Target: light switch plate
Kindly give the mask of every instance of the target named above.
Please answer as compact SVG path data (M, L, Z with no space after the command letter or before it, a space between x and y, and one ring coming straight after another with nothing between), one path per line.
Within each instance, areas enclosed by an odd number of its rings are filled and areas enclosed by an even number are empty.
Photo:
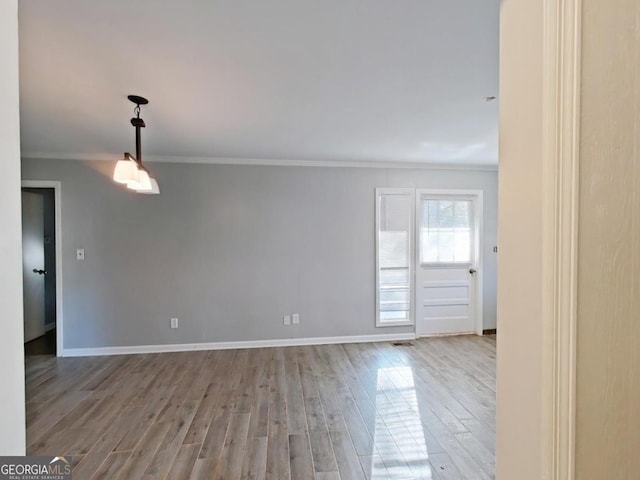
M84 260L85 258L85 251L83 248L79 248L78 250L77 248L77 260Z
M295 312L292 316L292 324L296 325L300 323L300 315L296 313Z
M283 324L286 326L291 325L291 319L290 315L285 315L283 318Z
M177 329L178 327L178 318L174 318L176 317L170 319L171 324L171 328L173 329Z

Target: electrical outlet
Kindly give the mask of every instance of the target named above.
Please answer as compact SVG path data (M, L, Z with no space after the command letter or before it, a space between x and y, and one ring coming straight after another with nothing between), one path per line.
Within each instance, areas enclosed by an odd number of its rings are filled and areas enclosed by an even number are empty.
M285 315L283 318L283 324L286 326L291 325L291 316L289 315Z
M77 260L84 260L85 258L85 251L83 248L79 248L78 250L77 248Z
M296 325L300 323L300 315L296 313L295 312L292 316L292 324Z
M170 324L172 329L177 329L178 327L178 318L174 318L176 317L170 319Z

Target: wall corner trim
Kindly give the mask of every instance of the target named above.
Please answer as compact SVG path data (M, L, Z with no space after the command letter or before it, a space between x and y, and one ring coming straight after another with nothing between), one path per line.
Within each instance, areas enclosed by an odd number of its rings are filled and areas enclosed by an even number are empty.
M543 473L549 480L569 480L575 478L576 371L577 288L579 169L582 0L544 0L544 37L543 66L545 70L543 92L543 145L544 149L543 174L545 201L543 208L543 278L545 286L543 292L543 357L545 361L543 372Z
M403 340L412 340L416 338L414 333L400 333L396 334L383 334L348 336L294 338L263 340L193 343L157 345L122 346L81 348L73 348L63 349L62 357L75 357L121 355L180 352L216 350L299 346L358 343L385 342Z

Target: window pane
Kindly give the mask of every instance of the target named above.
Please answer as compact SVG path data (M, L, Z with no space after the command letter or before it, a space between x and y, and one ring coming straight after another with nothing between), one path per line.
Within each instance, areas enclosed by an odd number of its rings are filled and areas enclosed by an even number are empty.
M380 323L388 323L401 322L405 322L409 320L408 313L407 311L380 311Z
M421 232L421 240L422 246L421 250L423 258L422 262L438 262L438 256L439 233L436 229L430 230L426 229Z
M470 260L471 247L470 240L470 231L468 228L464 229L460 228L456 229L455 236L455 248L454 257L455 261L462 262L466 262Z
M427 222L423 221L423 225L428 225L437 226L438 224L439 210L438 201L427 201L427 209L423 208L423 214L428 211L428 218Z
M438 256L438 262L454 262L454 249L455 235L453 229L447 228L441 228L439 233Z
M447 200L425 199L422 203L422 223L420 227L420 263L465 263L471 261L471 254L473 246L471 242L472 219L471 214L471 200Z
M462 228L468 228L470 223L469 201L456 201L455 204L455 227Z
M399 232L381 231L379 234L379 265L382 269L395 268L408 268L408 255L407 232Z
M411 297L410 282L410 275L411 249L410 244L412 205L412 196L408 194L380 194L378 198L377 211L377 226L378 230L377 239L378 297L379 324L404 323L410 321L410 301Z
M379 273L380 283L387 285L408 285L409 279L409 273L408 269L381 269Z
M438 223L440 227L454 227L454 202L450 201L438 201L439 205L439 214Z

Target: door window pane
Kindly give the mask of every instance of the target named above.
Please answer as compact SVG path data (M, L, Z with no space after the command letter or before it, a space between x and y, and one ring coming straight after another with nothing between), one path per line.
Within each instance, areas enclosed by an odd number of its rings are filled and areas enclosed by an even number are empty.
M471 200L464 200L422 199L422 215L420 229L420 260L422 264L429 263L471 263L473 245L471 244L472 222L472 207Z

